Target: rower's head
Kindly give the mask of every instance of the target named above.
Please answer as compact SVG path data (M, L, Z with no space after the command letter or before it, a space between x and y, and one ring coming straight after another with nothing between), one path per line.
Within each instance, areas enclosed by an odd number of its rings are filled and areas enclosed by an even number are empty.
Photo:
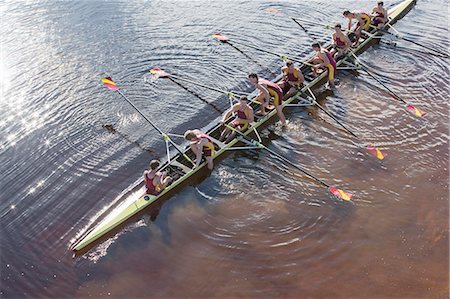
M151 170L155 170L160 166L160 162L157 160L152 160L149 165Z
M257 84L259 80L258 75L255 73L250 73L248 76L249 79L252 84Z
M286 62L286 66L287 66L289 70L293 71L293 70L295 67L294 63L292 62L294 61L288 60Z
M184 135L184 138L189 141L196 140L197 138L197 137L196 133L192 130L187 130Z
M340 32L342 27L340 23L336 23L334 27L334 28L336 32Z
M321 47L320 43L316 42L311 45L314 51L318 51L317 52L321 50Z
M351 14L352 13L348 10L346 10L343 12L343 16L345 17L349 17Z
M382 8L384 4L383 1L378 1L377 4L378 7L381 8Z
M241 96L239 99L239 103L242 105L246 105L248 101L248 98L245 96Z

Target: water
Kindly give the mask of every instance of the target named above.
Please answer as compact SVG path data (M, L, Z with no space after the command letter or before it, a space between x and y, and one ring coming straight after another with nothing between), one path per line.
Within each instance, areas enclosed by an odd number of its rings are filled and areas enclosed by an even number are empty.
M2 14L0 63L1 105L0 111L1 219L1 296L5 298L65 297L228 298L238 297L267 298L279 297L296 298L448 298L448 88L448 60L416 51L402 51L387 45L374 46L360 57L393 89L428 114L417 120L368 76L340 73L338 91L323 103L361 138L355 139L345 134L322 112L315 119L298 110L290 113L288 126L269 145L328 182L354 193L354 204L343 204L330 197L322 187L280 164L264 152L236 153L219 163L210 177L195 187L184 188L157 210L148 209L152 220L145 216L84 256L73 259L69 247L79 233L120 194L135 183L151 158L163 158L166 151L159 135L118 96L104 88L98 79L109 73L128 97L165 131L179 134L187 127L203 127L219 119L218 112L164 78L147 84L144 80L149 69L156 67L224 89L250 90L244 75L253 70L268 78L283 64L276 57L257 52L247 52L268 69L263 69L228 46L211 40L210 34L220 32L268 50L304 58L310 54L310 39L284 16L264 11L272 6L291 15L329 22L341 21L341 10L357 7L351 1L315 2L226 1L211 2L155 2L57 1L24 2L8 1L0 4ZM427 46L441 45L447 50L448 20L445 1L421 1L395 28ZM222 110L229 104L222 94L191 87ZM379 162L364 151L365 144L376 144L389 155ZM318 27L307 28L320 40L328 40L330 32ZM101 125L112 124L119 133L111 134ZM399 46L422 50L401 40ZM360 7L369 8L373 2L363 1Z

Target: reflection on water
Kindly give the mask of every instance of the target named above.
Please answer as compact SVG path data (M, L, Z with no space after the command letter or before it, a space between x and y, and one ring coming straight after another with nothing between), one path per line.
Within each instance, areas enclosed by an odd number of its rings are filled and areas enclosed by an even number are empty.
M166 79L144 82L150 68L157 67L224 90L233 89L247 92L246 73L254 70L270 80L283 61L260 52L249 52L252 61L229 46L212 41L210 34L219 32L262 48L303 58L310 54L310 40L284 14L331 22L340 21L343 9L358 8L350 1L286 3L258 2L109 2L85 1L77 2L9 2L0 4L2 15L0 59L0 109L1 237L2 282L0 292L4 298L33 297L83 297L222 298L251 297L255 298L436 297L448 297L448 86L448 61L398 39L397 46L379 44L360 56L382 78L383 82L428 115L418 120L367 75L340 71L338 92L317 94L322 104L360 137L352 138L320 111L291 109L287 128L262 133L270 138L269 146L326 181L354 193L354 199L349 205L337 201L322 187L264 152L253 151L233 153L218 164L212 174L197 186L187 187L82 257L74 259L68 247L81 232L135 184L150 159L165 157L165 149L161 137L118 97L100 84L99 78L107 72L115 78L122 91L165 131L181 134L186 127L202 127L217 120L218 112ZM425 45L448 48L446 14L441 8L443 1L421 1L395 28ZM227 98L191 85L191 89L222 110L228 107ZM372 143L389 155L380 162L363 148ZM321 41L329 40L330 32L316 25L307 29ZM365 0L360 6L368 9L373 3Z

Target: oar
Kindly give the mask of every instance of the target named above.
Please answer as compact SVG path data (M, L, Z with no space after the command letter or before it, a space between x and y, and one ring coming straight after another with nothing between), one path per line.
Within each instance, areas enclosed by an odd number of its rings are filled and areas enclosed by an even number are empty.
M241 92L231 91L232 90L227 91L215 88L211 86L207 85L191 80L175 75L167 73L166 71L162 70L159 68L154 68L150 70L152 74L162 78L174 78L180 81L182 81L210 90L216 91L216 92L228 94L229 92L237 94Z
M238 41L233 41L233 43L239 44L241 45L264 53L273 55L278 57L285 61L289 59L289 60L303 64L312 66L311 65L307 63L297 59L294 59L283 54L276 53L271 51L265 50L249 44ZM211 36L213 37L220 41L224 43L227 43L233 46L228 37L219 33L215 34Z
M396 32L398 33L396 34L392 33L386 30L383 30L384 33L387 33L391 35L406 41L412 43L416 45L424 48L430 51L432 51L441 55L443 55L438 57L440 57L444 56L444 58L448 58L450 57L449 54L432 48L410 39L403 36L401 34L398 30L388 23L387 26L388 26ZM435 55L436 54L430 53L428 54L433 55Z
M233 91L228 91L222 90L209 86L200 83L174 75L169 74L159 68L154 68L150 70L150 72L158 77L169 78L173 77L174 78L178 80L187 82L197 86L205 88L221 93L225 93L229 98L235 94L242 95L248 95L246 94L241 92ZM256 104L260 105L261 103L253 99L249 99L249 102L252 102Z
M291 18L307 35L308 35L308 37L314 41L314 43L319 41L311 34L309 32L298 20L292 17Z
M220 108L213 103L205 99L201 96L195 92L191 90L176 80L175 81L175 76L171 75L164 71L159 68L154 68L150 70L150 73L155 76L159 78L159 77L163 78L167 78L171 81L177 85L190 93L195 96L202 101L207 104L214 108L215 110L221 114L225 111L224 110Z
M406 101L402 98L385 84L370 71L369 70L356 55L355 56L353 52L351 54L355 59L358 63L359 66L372 78L376 81L382 86L396 99L406 104L406 108L416 116L421 117L425 115L425 112L423 112L419 109Z
M264 66L261 64L259 62L249 55L229 41L228 37L225 36L219 33L215 34L212 34L212 38L213 37L218 40L229 45L246 57L248 59L263 69L264 69L270 73L275 76L276 74L266 66Z
M352 194L346 192L342 190L328 184L323 181L301 167L287 159L283 156L267 147L263 144L247 136L240 131L226 124L225 126L231 130L238 134L245 140L250 143L254 146L259 148L264 149L284 162L290 165L321 184L327 187L330 192L335 196L341 199L346 201L350 201Z
M324 112L340 125L352 135L358 139L361 140L358 136L349 129L337 119L334 115L329 112L322 106L317 102L317 99L312 91L308 88L308 90L311 95L313 99L312 103L318 107L318 108ZM387 155L373 145L370 144L366 146L366 149L374 156L381 160L383 160Z
M110 124L103 124L102 127L106 129L109 132L113 134L116 134L123 138L129 142L136 145L138 147L144 151L145 151L153 155L153 157L156 153L152 150L143 146L137 141L133 141L130 137L114 128L114 126Z
M101 79L105 86L110 89L117 92L136 110L154 129L160 133L164 140L165 141L171 143L180 154L188 161L194 166L195 165L193 161L184 153L182 151L171 138L158 127L144 114L135 106L133 102L128 99L121 91L117 85L112 79L111 77L105 77Z

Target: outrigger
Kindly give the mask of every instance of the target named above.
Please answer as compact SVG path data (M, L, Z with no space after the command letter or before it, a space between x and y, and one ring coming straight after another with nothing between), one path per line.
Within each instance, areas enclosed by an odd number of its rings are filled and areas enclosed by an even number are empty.
M176 189L186 184L188 180L208 165L204 160L198 167L194 167L195 154L188 148L182 150L171 138L169 134L164 132L158 127L135 106L133 102L124 95L110 76L101 80L108 88L118 93L161 134L166 144L167 154L167 161L161 165L158 171L164 172L173 179L172 183L168 186L158 195L144 194L143 181L136 186L137 193L133 198L128 198L101 219L99 223L83 233L78 240L71 247L76 253L83 253L90 249L94 244L112 236L126 221L153 203L160 201L172 195ZM223 123L221 122L206 132L218 147L213 158L215 160L223 156L227 151L246 149L265 149L272 155L303 173L320 184L326 186L331 194L344 201L349 201L353 195L323 181L302 167L288 160L278 153L264 146L259 135L258 130L268 123L277 113L276 109L272 109L266 114L258 118L245 130L239 131L229 124L236 118L232 116ZM362 35L360 44L336 62L337 67L349 65L361 53L379 39L384 31L388 29L411 10L416 0L406 0L388 10L388 20L382 28L372 28L369 33ZM301 61L302 65L300 69L305 76L304 86L293 96L283 101L282 107L288 107L292 106L303 107L317 106L337 121L335 117L318 104L311 89L322 84L327 80L325 72L316 77L312 77L310 65ZM201 86L203 84L171 75L160 69L156 68L151 70L152 74L162 77L172 77L185 82ZM235 133L235 137L227 143L217 141L225 128ZM379 159L383 159L384 155L376 148L370 145L366 148ZM249 97L251 106L255 112L260 108L260 104ZM227 94L231 100L232 96L231 92L204 86L206 88ZM215 35L220 41L229 43L229 39L220 34ZM171 155L170 146L174 147L178 153ZM356 137L356 135L339 122L349 133ZM371 74L362 63L358 61L365 71ZM282 77L278 76L273 82L280 82ZM418 116L417 108L411 105L415 110L413 112ZM246 146L237 146L242 143ZM249 136L255 136L256 140ZM277 53L267 52L277 55ZM331 48L330 44L327 49Z

